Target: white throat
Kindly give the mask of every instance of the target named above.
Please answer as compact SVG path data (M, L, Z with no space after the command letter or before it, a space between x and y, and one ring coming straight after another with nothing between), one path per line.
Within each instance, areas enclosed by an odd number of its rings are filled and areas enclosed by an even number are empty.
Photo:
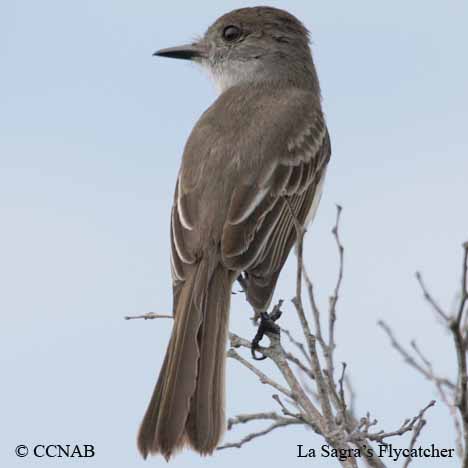
M256 81L261 80L262 73L259 73L259 64L255 61L236 61L230 60L214 66L210 63L202 63L203 67L208 73L215 85L217 91L220 95L222 93L231 87L243 82Z

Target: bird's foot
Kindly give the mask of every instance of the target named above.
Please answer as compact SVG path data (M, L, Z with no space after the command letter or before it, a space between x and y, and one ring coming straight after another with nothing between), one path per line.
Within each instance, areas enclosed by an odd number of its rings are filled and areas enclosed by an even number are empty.
M259 357L256 355L256 351L260 348L259 344L262 339L265 335L271 334L280 335L280 327L275 323L280 317L282 313L280 309L283 301L281 299L276 306L275 306L270 314L264 311L260 312L259 319L260 320L257 332L251 343L251 351L253 359L257 360L261 360L266 359L267 356L263 355Z

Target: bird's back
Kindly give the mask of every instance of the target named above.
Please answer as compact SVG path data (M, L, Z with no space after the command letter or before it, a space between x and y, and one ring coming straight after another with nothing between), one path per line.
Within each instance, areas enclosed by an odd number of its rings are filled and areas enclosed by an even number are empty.
M282 87L274 88L261 86L239 85L224 92L204 113L195 126L186 144L178 180L178 200L187 207L185 211L191 213L194 225L192 229L185 232L186 247L195 253L220 242L234 191L239 185L250 186L256 191L262 183L261 178L276 161L277 155L283 153L286 159L288 150L287 143L295 138L302 130L296 126L298 121L303 126L313 119L317 109L317 98L306 90L290 87ZM273 101L275 109L270 109Z

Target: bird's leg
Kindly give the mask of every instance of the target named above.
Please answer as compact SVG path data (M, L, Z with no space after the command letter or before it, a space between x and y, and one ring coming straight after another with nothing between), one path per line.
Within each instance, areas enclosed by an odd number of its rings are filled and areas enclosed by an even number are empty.
M259 344L264 335L273 334L280 335L280 327L275 323L280 317L282 313L280 309L283 302L281 299L273 309L271 313L262 310L259 314L260 321L257 332L251 343L251 350L253 359L257 360L261 360L266 359L266 356L257 357L255 351L259 349ZM257 316L257 310L256 313Z

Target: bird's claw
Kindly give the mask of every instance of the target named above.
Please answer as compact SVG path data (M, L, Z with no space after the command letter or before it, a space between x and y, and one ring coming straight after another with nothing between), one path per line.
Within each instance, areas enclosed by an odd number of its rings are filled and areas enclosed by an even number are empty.
M251 343L251 348L252 358L255 360L263 360L267 358L267 356L263 355L259 357L256 355L256 351L260 348L259 344L265 334L280 334L280 327L275 323L281 315L280 306L280 302L273 310L270 315L268 312L261 312L259 317L260 321L257 332Z

